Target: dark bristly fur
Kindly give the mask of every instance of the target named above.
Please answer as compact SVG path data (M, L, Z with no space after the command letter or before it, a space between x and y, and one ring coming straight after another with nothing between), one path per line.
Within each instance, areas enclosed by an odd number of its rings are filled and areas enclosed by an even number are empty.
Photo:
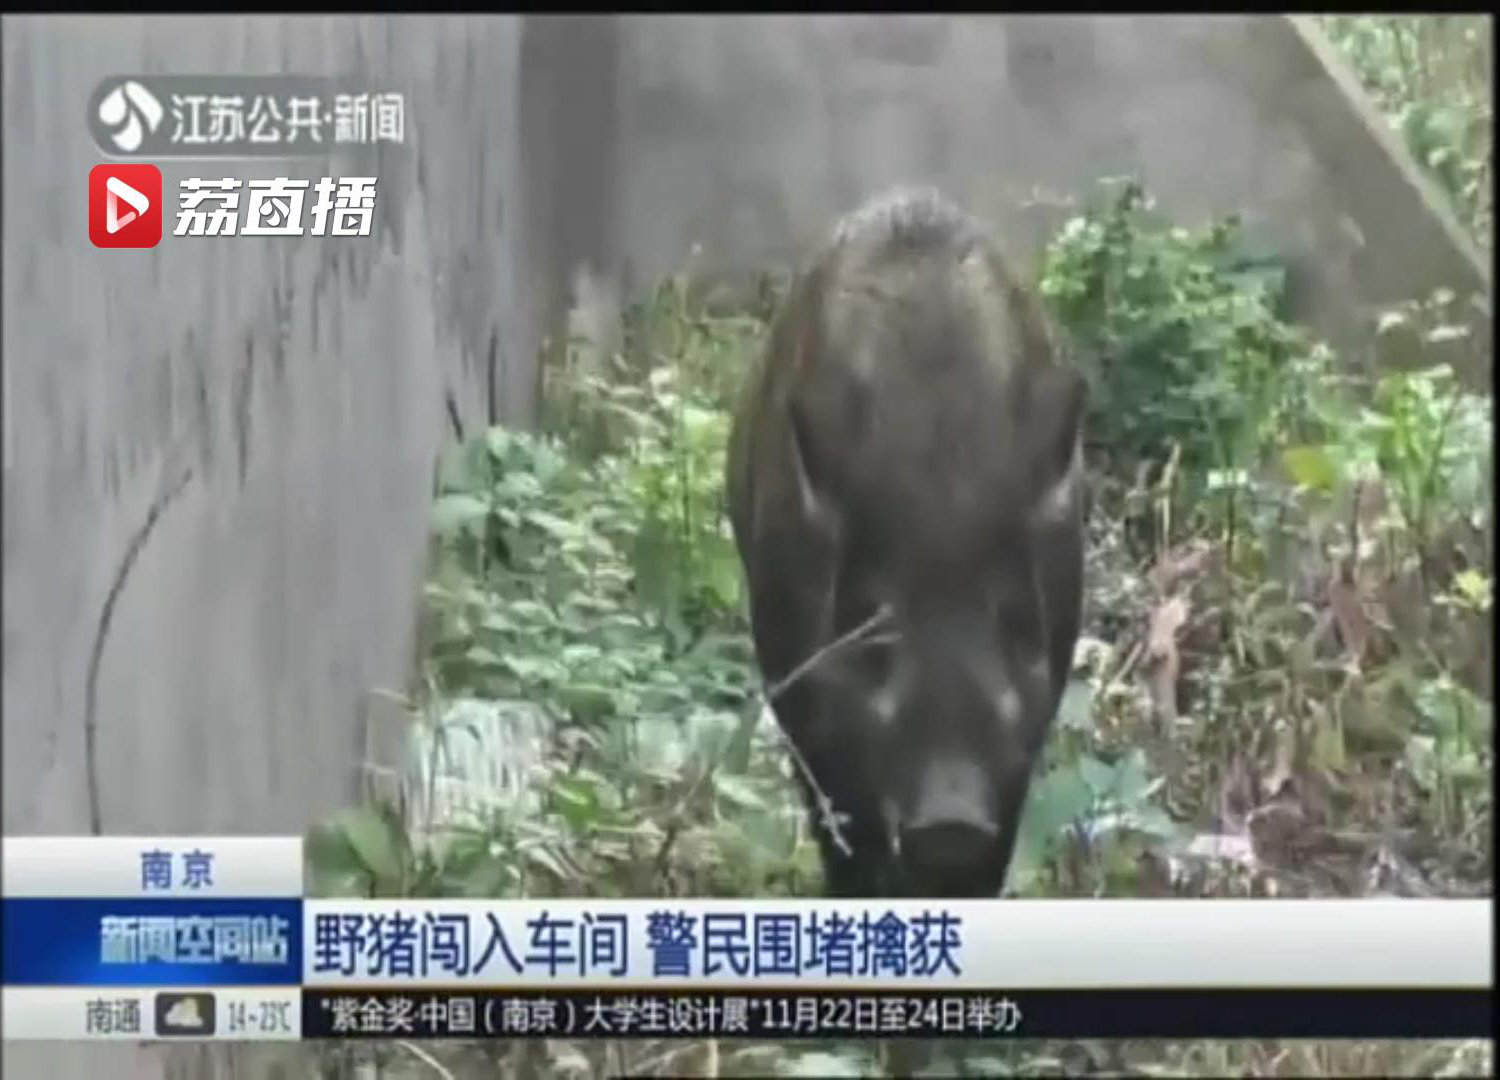
M895 640L832 652L772 703L777 717L843 821L839 842L819 827L829 891L835 895L992 895L1001 889L1033 763L1058 704L1078 632L1082 591L1080 437L1085 391L1080 375L1058 362L1040 308L1009 270L980 224L929 189L894 191L841 220L787 295L736 416L728 472L731 519L747 577L756 650L768 686L781 682L808 658L885 608ZM938 807L970 824L963 853L938 864L932 850L901 849L899 837L953 835L919 828ZM943 786L974 793L957 805Z

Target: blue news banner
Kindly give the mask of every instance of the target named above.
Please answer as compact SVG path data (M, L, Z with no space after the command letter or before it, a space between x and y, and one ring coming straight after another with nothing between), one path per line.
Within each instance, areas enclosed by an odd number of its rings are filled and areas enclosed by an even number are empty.
M555 901L344 901L178 896L164 897L5 897L4 980L7 995L20 988L183 987L210 997L236 987L300 989L302 1038L963 1038L1274 1038L1490 1037L1490 991L1413 986L1402 989L1009 989L977 974L1007 967L993 948L1012 902L964 905L745 901ZM1076 904L1069 919L1086 918Z

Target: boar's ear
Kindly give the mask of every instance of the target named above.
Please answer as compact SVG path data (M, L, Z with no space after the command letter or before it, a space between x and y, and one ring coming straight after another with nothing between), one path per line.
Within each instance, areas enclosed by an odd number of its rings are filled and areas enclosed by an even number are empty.
M808 422L795 399L789 406L790 459L800 506L809 521L822 530L831 531L836 525L826 463L820 456Z
M1036 464L1036 491L1044 509L1055 502L1065 508L1071 498L1088 396L1087 382L1077 369L1060 364L1052 364L1037 370L1033 376L1027 402L1029 414L1021 422L1029 428L1033 460Z

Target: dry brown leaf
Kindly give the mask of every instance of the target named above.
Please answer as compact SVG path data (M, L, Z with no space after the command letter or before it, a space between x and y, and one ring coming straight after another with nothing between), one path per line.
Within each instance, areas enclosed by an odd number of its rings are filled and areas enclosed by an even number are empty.
M1405 897L1427 897L1433 895L1433 891L1418 868L1387 843L1379 843L1367 859L1364 888L1365 894Z
M1292 651L1291 660L1294 671L1301 677L1306 675L1316 667L1320 653L1320 646L1329 635L1334 623L1334 618L1331 612L1324 610L1317 613L1313 627Z
M1373 684L1357 683L1351 685L1338 699L1347 752L1358 754L1383 754L1400 753L1405 747L1411 732L1406 710L1402 704L1400 690L1388 679L1383 678Z
M1150 851L1144 851L1137 858L1138 883L1137 887L1139 895L1149 898L1167 897L1174 895L1173 878L1170 865L1166 859Z
M1277 799L1256 808L1247 819L1247 829L1257 861L1285 867L1297 867L1306 855L1308 846L1307 825L1302 808L1292 799Z
M1408 642L1426 639L1433 631L1433 623L1436 613L1429 589L1415 573L1396 575L1385 585L1383 592L1385 617L1393 632Z
M1195 836L1185 847L1182 853L1186 858L1234 862L1249 867L1255 865L1255 859L1248 835L1203 833Z
M1218 818L1221 831L1232 834L1243 831L1248 815L1259 801L1259 786L1253 769L1245 757L1236 757L1225 773L1219 785L1218 796Z
M1159 594L1168 594L1178 582L1187 577L1194 576L1202 572L1214 550L1214 545L1200 538L1183 545L1176 549L1163 555L1150 575L1151 582Z
M1341 639L1350 654L1354 665L1358 667L1369 644L1371 626L1358 593L1354 587L1335 575L1329 579L1326 588L1326 597L1335 618Z
M1152 664L1149 685L1154 707L1159 718L1167 723L1176 719L1176 688L1180 670L1180 657L1176 642L1177 634L1187 620L1188 608L1186 599L1178 595L1157 606L1152 613L1148 635L1147 652Z
M1159 721L1166 725L1178 719L1176 689L1180 663L1174 647L1169 655L1159 661L1154 665L1148 678L1148 685L1154 711Z
M1311 729L1309 741L1309 761L1315 769L1337 772L1345 768L1347 763L1347 751L1342 726L1341 695L1337 693L1328 702L1313 704L1309 710L1308 719Z
M1358 490L1358 503L1356 510L1362 531L1368 534L1376 528L1389 506L1383 482L1378 478L1369 478L1362 482Z
M1148 638L1148 647L1153 660L1175 652L1176 635L1186 622L1189 610L1186 598L1177 594L1156 607L1152 613Z
M1274 763L1264 779L1262 789L1271 799L1286 794L1295 777L1295 765L1297 754L1297 739L1295 731L1289 726L1284 726L1277 731Z
M1388 635L1394 632L1391 614L1391 582L1375 565L1367 563L1358 568L1355 575L1355 586L1372 629Z

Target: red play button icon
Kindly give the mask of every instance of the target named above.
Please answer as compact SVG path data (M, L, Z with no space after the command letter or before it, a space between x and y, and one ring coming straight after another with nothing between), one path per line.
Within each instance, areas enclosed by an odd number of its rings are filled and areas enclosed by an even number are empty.
M89 232L91 241L100 248L149 248L159 244L162 233L162 178L157 167L147 164L107 164L97 166L91 171L89 181Z

